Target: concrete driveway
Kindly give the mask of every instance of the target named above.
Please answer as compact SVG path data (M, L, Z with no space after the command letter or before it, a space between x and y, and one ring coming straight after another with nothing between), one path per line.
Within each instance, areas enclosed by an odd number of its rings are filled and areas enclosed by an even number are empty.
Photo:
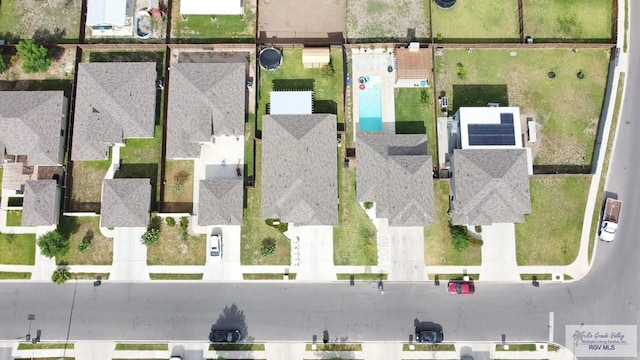
M520 277L517 269L516 252L515 225L512 223L497 223L495 224L482 226L482 238L483 242L482 249L482 260L480 274L481 281L520 281Z
M388 280L393 281L423 281L427 279L424 257L424 229L421 227L388 227L388 232L390 236L390 264Z
M291 239L297 239L291 243L298 243L299 262L296 279L302 281L336 281L336 274L334 269L333 254L333 227L329 226L308 226L296 227L289 223L289 229L285 235Z
M130 228L120 227L114 229L113 250L113 257L112 270L108 280L133 282L138 281L145 281L149 280L149 272L147 266L147 247L140 242L141 237L146 231L146 227L136 227Z
M203 276L203 280L208 281L239 281L243 280L242 272L240 262L241 226L222 226L208 227L209 229L218 228L222 230L222 257L212 257L210 254L210 245L209 234L212 232L210 230L207 235L207 247L205 267Z

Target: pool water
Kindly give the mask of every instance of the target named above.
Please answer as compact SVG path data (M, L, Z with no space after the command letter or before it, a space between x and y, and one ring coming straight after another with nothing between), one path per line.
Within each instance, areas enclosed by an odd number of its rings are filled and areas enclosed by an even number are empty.
M365 84L365 89L363 90L358 89L359 127L360 131L374 131L379 132L383 130L382 121L382 108L381 99L382 95L381 88L381 81L380 77L370 77L368 81Z

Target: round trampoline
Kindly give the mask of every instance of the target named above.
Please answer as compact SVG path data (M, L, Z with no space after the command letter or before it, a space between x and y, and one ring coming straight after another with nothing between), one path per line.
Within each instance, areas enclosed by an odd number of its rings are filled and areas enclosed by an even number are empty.
M437 6L443 9L447 9L451 8L456 4L456 0L434 0Z
M259 56L259 63L262 68L268 71L275 71L281 66L282 62L282 54L280 50L272 47L268 47L261 50Z

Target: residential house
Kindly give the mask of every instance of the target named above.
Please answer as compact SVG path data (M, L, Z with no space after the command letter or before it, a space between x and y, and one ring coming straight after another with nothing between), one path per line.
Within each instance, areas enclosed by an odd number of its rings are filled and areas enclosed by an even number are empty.
M62 91L2 91L0 95L0 149L3 159L2 196L6 198L12 197L23 198L22 206L8 208L23 211L21 226L48 226L57 225L60 206L61 190L57 181L61 178L66 136L68 101Z
M427 140L425 135L401 135L381 133L358 133L356 141L358 156L358 164L356 174L357 199L361 202L375 202L376 208L376 218L387 218L390 226L428 226L433 222L435 212L434 208L432 163L431 156L427 155Z
M525 149L456 149L451 159L452 168L450 213L453 225L488 225L494 223L524 223L524 214L531 213L531 207L528 172L528 161Z
M450 159L452 173L450 214L454 225L487 225L493 223L519 223L524 221L524 214L530 213L531 207L529 188L529 175L533 173L530 148L523 148L522 142L521 123L519 107L501 107L497 106L461 108L454 114L450 128L454 130L451 138L456 147L453 151Z
M122 227L144 227L148 226L150 214L152 189L150 179L104 179L102 189L102 196L100 218L100 226L109 228Z
M230 63L179 63L171 66L170 75L170 88L168 102L167 129L167 158L174 159L194 159L199 157L201 144L215 141L215 137L224 136L244 137L245 109L245 98L246 62L232 62Z
M244 185L242 177L237 179L214 179L200 180L198 210L198 225L202 226L213 225L242 225L243 219L243 207Z
M30 180L25 183L24 192L22 221L21 226L50 226L58 224L60 211L61 192L56 180Z
M98 62L78 64L77 86L71 160L104 160L109 158L109 147L115 144L124 144L126 138L150 138L154 137L156 101L156 64L152 62Z
M336 124L336 116L331 114L305 114L303 115L267 115L263 116L262 153L262 187L261 210L263 218L272 218L301 225L338 225L338 210Z

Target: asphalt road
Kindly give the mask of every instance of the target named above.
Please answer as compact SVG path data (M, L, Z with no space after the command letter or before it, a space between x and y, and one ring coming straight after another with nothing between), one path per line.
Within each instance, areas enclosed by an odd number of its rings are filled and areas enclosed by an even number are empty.
M501 340L504 334L507 341L526 340L547 340L549 336L548 320L550 311L555 313L554 340L564 344L564 325L595 324L638 324L638 305L640 274L640 244L635 227L640 221L640 187L635 185L640 177L640 163L637 159L636 138L640 133L640 73L639 42L630 42L630 69L627 75L627 91L607 191L615 193L623 200L621 223L615 242L599 244L592 271L581 281L570 284L544 284L537 288L527 284L480 284L474 296L449 296L444 287L428 283L386 283L383 295L374 283L340 284L178 284L114 284L106 282L97 288L89 283L70 283L60 286L52 284L0 284L0 339L15 339L25 335L29 325L27 314L37 314L31 330L42 329L42 340L64 340L69 330L69 340L127 339L132 340L206 340L211 326L239 326L249 339L260 341L279 340L309 340L327 330L332 338L350 341L405 340L412 334L414 322L433 322L442 326L447 341ZM640 19L640 6L631 1L631 20ZM637 22L631 21L631 34L640 34Z

